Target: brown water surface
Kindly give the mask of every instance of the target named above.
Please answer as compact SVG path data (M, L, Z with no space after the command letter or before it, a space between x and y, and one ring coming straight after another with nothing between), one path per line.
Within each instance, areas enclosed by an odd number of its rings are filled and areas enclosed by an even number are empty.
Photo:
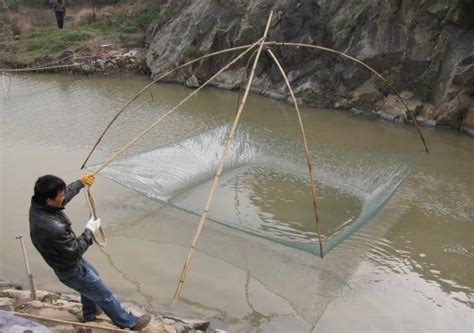
M369 223L323 259L249 236L212 223L206 224L190 269L181 300L174 311L211 319L213 327L246 332L376 332L387 331L428 332L474 332L474 142L472 138L452 131L440 129L423 129L431 152L425 157L386 207ZM26 284L25 271L16 235L25 234L30 264L39 288L66 291L33 248L28 236L28 210L34 181L43 174L55 174L71 182L81 175L80 165L106 124L127 100L147 83L147 79L139 77L115 78L57 75L23 75L12 77L7 92L3 91L0 105L1 155L0 202L1 216L0 279ZM103 254L95 245L85 255L98 268L106 282L121 299L136 301L155 311L171 311L168 307L195 228L196 217L161 204L99 176L93 190L100 216L106 229L109 243ZM309 142L336 149L422 149L415 129L371 120L336 111L301 108ZM208 88L162 125L177 130L152 133L156 140L138 149L144 150L207 130L211 124L228 123L235 111L238 93ZM113 149L129 141L134 134L189 93L187 88L170 84L152 87L153 97L146 93L113 129L90 162L98 162L107 157ZM286 103L251 95L242 122L287 139L298 139L298 127L292 108ZM254 204L265 208L269 222L275 217L293 215L297 207L281 204L277 191L257 190L265 196L253 197ZM82 232L88 213L84 198L80 195L66 208L77 233ZM254 176L244 174L241 179L251 188ZM277 189L289 186L283 182Z

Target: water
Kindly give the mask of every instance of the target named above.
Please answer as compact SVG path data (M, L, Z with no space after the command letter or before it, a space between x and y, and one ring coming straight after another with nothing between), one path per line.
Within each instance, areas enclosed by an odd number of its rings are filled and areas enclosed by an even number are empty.
M212 319L214 327L245 331L281 332L294 331L439 331L468 332L473 331L474 285L474 248L473 235L474 181L471 176L474 157L472 138L446 130L424 129L431 153L425 157L388 205L368 224L322 260L300 251L292 252L211 223L206 224L183 291L183 299L174 310ZM144 78L101 78L57 75L26 75L11 77L10 97L1 101L1 239L0 278L26 283L20 248L14 236L28 233L27 214L33 183L38 176L48 173L57 174L69 182L79 177L82 161L106 124L127 100L148 81ZM109 243L104 254L93 246L86 255L99 269L104 279L121 298L139 302L152 309L166 311L196 225L196 217L160 204L100 176L93 190L100 216L105 224ZM307 210L297 205L304 180L287 171L254 164L234 170L224 178L215 202L232 219L245 215L250 222L256 214L263 223L256 226L276 236L315 237L307 216L297 213ZM399 127L333 111L301 108L309 142L330 149L382 149L387 151L420 149L421 145L413 127ZM210 89L201 93L162 125L170 130L154 131L132 153L137 154L189 138L231 121L236 108L237 93ZM107 157L110 151L129 141L141 128L183 98L190 90L172 84L153 87L153 97L143 95L106 138L91 162L96 163ZM299 136L295 116L289 104L251 95L241 123L288 140L297 140ZM349 194L328 186L319 194L323 216L335 211L343 221L357 215L361 205ZM30 244L26 242L31 266L40 288L64 290ZM183 205L199 210L208 184L195 184L190 192L180 192L176 198ZM85 201L79 196L66 209L78 233L89 216ZM229 199L236 196L239 206L227 207ZM344 206L351 207L347 212L337 208ZM273 221L287 221L276 227Z

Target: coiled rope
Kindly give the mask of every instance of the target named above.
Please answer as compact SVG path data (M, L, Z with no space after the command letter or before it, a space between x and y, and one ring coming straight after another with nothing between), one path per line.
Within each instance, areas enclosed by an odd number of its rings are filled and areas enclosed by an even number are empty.
M97 219L96 208L93 198L90 191L90 186L86 185L84 194L85 192L86 201L88 205L89 209L90 217L91 218ZM98 245L101 247L105 247L107 243L105 234L104 230L102 226L99 226L99 231L101 236L101 240L97 239L93 233L93 241Z

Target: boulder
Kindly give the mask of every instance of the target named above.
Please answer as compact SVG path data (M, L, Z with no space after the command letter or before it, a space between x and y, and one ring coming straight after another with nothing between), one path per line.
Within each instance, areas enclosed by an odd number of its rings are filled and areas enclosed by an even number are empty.
M190 77L185 81L185 85L190 88L198 88L200 85L198 80L195 75L191 75L191 77Z

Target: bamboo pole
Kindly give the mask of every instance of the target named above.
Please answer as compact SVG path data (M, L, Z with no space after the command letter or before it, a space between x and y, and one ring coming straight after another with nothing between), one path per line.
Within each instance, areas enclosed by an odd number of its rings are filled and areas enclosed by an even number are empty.
M140 134L136 137L130 142L115 153L104 162L94 173L95 174L99 173L104 168L120 155L126 151L145 135L152 129L158 125L162 120L175 111L197 93L206 86L219 75L233 64L243 57L247 53L254 47L260 43L261 39L257 41L223 67L221 69L205 82L177 104L170 110L161 116L156 120L146 129Z
M3 84L5 95L5 100L8 97L7 94L8 93L7 90L5 77L5 73L3 71L2 74Z
M13 314L20 317L29 318L46 321L75 326L94 329L107 331L112 332L135 332L129 329L122 329L104 326L93 324L83 323L71 321L64 320L48 317L41 316L27 313L18 312L14 311Z
M26 271L30 288L30 296L31 300L35 300L37 299L36 290L36 285L34 279L34 277L30 270L27 254L22 235L20 235L16 237L20 242L22 250L24 260L26 268Z
M393 86L390 81L385 78L373 68L365 63L357 59L342 52L333 49L315 45L299 43L275 42L267 42L266 45L278 45L282 46L305 47L312 48L320 50L325 51L339 55L353 61L361 65L373 73L383 81L390 90L396 94L406 110L418 132L419 135L423 143L425 151L429 154L429 151L424 137L416 119L412 113L409 109L405 102L398 92Z
M7 84L8 88L8 93L7 95L9 99L11 95L11 76L8 76L8 86Z
M1 69L2 72L21 72L36 71L53 69L60 68L74 67L83 65L83 63L79 63L81 64L62 65L53 66L37 67L30 68L12 69Z
M323 245L321 237L321 232L319 216L317 210L316 193L314 177L312 169L312 166L309 154L307 142L304 127L301 116L299 108L293 91L286 74L278 60L274 54L270 49L266 49L267 52L271 57L277 66L281 73L292 98L295 109L297 116L301 135L304 147L304 151L305 157L308 167L308 173L310 181L311 187L312 199L314 211L316 225L319 243L320 253L321 258L325 257L324 256L323 249Z
M165 73L161 75L143 88L134 95L117 113L111 120L99 137L97 141L93 146L91 150L82 164L81 169L83 169L94 151L98 145L102 140L108 130L115 121L127 108L132 102L136 100L139 96L153 85L165 78L169 75L180 69L188 66L194 63L207 58L217 55L225 53L248 48L252 47L256 45L256 43L252 44L236 47L231 48L215 52L208 54L192 60L184 64L172 69Z
M172 303L172 308L180 295L190 264L191 259L199 237L205 223L212 199L224 166L225 161L230 151L238 124L247 99L261 52L270 27L273 11L271 11L262 37L259 42L259 46L242 100L237 111L232 127L229 132L229 137L224 150L218 169L216 173L202 214L198 223L198 226L194 236L186 259L181 273Z

